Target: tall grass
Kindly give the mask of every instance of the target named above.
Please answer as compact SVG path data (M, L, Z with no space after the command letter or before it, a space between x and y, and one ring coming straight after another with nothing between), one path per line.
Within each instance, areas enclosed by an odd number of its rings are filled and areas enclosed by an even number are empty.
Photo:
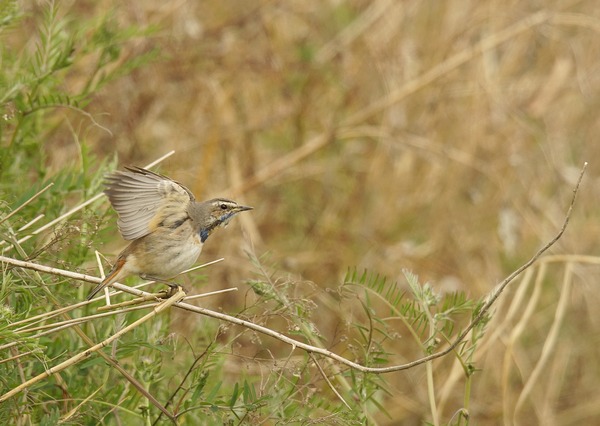
M400 365L442 348L466 325L487 294L559 230L583 161L590 163L569 228L552 252L507 289L489 317L454 354L413 369L381 375L362 373L239 326L175 310L157 316L104 350L184 424L467 424L592 424L600 418L597 400L598 323L595 318L598 222L596 144L600 20L595 2L558 0L547 4L497 1L391 2L381 0L324 2L117 2L109 13L97 2L0 2L0 108L0 227L3 255L99 276L94 249L110 258L122 247L107 202L99 200L50 229L18 243L24 236L101 191L101 174L122 164L145 165L173 148L176 152L159 170L185 184L201 199L228 195L256 208L205 245L202 260L225 257L225 261L181 279L194 293L238 286L238 291L204 300L201 305L246 319L369 366ZM156 405L102 357L93 356L0 405L1 422L19 424L164 422ZM2 264L2 342L19 341L19 347L3 352L2 375L2 394L88 347L79 334L66 330L35 339L15 332L9 323L82 300L87 287L49 274L36 274ZM138 312L85 323L82 331L97 343L144 315ZM7 220L7 215L51 182L53 186ZM96 313L86 306L72 315ZM46 216L20 232L42 212Z

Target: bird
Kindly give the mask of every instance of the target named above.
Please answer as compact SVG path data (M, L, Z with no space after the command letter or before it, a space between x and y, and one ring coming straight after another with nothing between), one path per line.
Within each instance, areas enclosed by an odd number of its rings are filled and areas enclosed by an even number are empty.
M254 209L225 198L216 198L201 202L197 202L191 191L179 183L163 175L138 167L125 167L125 171L115 171L105 177L105 193L118 215L118 229L123 238L131 242L118 256L109 274L87 296L88 301L106 287L128 276L137 275L143 278L163 282L172 287L177 287L166 280L174 277L192 266L197 260L208 237L218 228L225 227L234 216L241 212Z

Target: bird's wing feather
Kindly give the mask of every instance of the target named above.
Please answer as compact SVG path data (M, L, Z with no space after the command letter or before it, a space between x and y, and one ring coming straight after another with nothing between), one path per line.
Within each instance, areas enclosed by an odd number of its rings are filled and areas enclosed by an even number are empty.
M123 238L127 240L134 240L142 237L153 231L159 226L168 226L179 221L185 220L188 216L188 207L190 202L195 201L192 193L182 185L166 177L141 168L126 167L127 171L116 171L106 177L106 188L104 192L119 215L118 226Z

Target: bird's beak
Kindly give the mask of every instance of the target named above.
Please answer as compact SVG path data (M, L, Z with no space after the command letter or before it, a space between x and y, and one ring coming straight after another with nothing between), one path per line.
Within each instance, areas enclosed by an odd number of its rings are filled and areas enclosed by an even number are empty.
M244 206L238 206L237 208L236 206L236 211L239 212L250 210L254 209L252 208L254 207Z

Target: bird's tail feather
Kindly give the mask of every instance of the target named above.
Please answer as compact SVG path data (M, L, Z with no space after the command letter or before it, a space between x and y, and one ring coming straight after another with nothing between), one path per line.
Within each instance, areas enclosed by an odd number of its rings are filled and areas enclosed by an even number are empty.
M123 269L125 262L125 258L119 258L109 273L102 282L97 285L87 296L87 300L91 300L95 295L101 291L107 286L112 284L121 278L121 273Z

